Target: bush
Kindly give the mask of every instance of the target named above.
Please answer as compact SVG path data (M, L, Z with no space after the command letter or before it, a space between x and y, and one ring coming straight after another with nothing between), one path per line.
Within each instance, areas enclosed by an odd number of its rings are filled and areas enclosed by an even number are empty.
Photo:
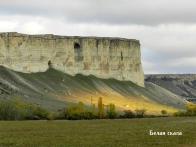
M90 111L86 111L82 113L82 119L96 119L97 117L97 115L94 115L96 114Z
M0 120L16 120L33 119L48 119L49 112L46 110L42 108L35 105L26 103L20 100L3 100L5 101L0 101Z
M179 111L175 113L174 112L174 116L196 116L196 104L190 103L186 105L186 110L184 111Z
M136 114L136 117L139 118L143 118L145 116L146 110L144 109L137 109L135 110Z
M37 120L42 119L49 119L48 115L49 117L49 112L46 110L40 107L34 107L33 110L33 119L39 119Z
M135 117L135 113L133 111L129 110L124 110L124 114L120 117L125 118L134 118Z
M187 104L186 108L186 112L188 116L196 116L196 104L190 103L188 104Z
M125 110L123 115L120 117L125 118L141 118L145 117L146 110L144 109L136 109L134 113L132 110Z
M71 106L67 108L66 108L64 112L66 114L64 115L66 119L72 120L76 120L81 119L81 113L82 113L77 106Z
M93 119L97 118L97 117L94 112L94 108L92 111L90 110L86 107L84 105L82 102L77 103L79 104L75 104L68 107L63 110L63 114L60 116L63 116L64 119L74 120L87 119Z
M13 105L15 104L8 101L0 101L0 120L14 120L21 119L20 113L16 106L17 105Z
M187 112L185 111L177 111L179 112L175 112L174 115L175 116L187 116Z
M166 115L168 114L166 110L161 110L161 114L165 116Z

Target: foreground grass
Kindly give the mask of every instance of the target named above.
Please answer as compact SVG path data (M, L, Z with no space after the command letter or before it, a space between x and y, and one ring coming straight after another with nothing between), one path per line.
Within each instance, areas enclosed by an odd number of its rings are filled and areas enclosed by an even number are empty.
M95 147L97 146L102 147L107 147L111 146L118 147L128 146L139 147L155 147L159 146L168 147L173 147L177 146L186 147L196 147L196 117L188 117L174 118L150 118L138 119L116 120L92 120L70 121L7 121L0 121L0 146L4 147L9 146L13 146L26 147L31 146L35 147L39 146L44 147L53 147L57 146L66 147L72 147L82 146L86 147L90 146ZM182 136L149 136L149 130L160 131L179 131L184 132Z

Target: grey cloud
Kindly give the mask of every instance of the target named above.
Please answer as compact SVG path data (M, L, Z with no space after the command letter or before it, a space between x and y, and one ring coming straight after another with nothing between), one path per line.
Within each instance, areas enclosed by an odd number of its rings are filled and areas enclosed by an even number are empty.
M180 54L177 52L169 53L171 52L166 52L164 53L160 51L154 51L150 49L143 49L142 56L143 60L144 70L146 74L149 73L149 74L156 73L196 73L196 54L192 52L192 55L188 54L183 54L185 55Z
M196 40L195 42L196 34L196 16L195 18L196 10L196 2L192 0L130 0L74 0L70 1L66 0L55 0L55 4L53 0L28 0L28 2L25 0L0 0L0 31L16 31L24 33L50 33L62 35L72 35L95 36L105 36L131 38L139 39L141 41L142 49L142 56L145 73L196 73Z
M196 4L195 0L142 0L80 0L55 0L57 1L49 0L27 0L29 1L21 0L14 0L16 1L8 0L2 0L0 3L0 12L9 14L38 15L47 16L64 17L64 19L72 22L87 23L93 23L116 24L138 24L155 25L163 23L177 23L181 22L186 23L192 23L196 22L196 16L195 18L196 10Z

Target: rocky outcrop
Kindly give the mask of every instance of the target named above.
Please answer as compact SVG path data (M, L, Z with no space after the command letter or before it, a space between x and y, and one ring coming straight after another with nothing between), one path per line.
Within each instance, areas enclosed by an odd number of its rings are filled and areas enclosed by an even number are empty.
M16 33L0 33L0 65L10 68L14 70L27 73L38 72L43 72L47 70L49 66L68 74L73 75L80 73L84 75L94 75L100 78L113 78L124 81L131 81L141 86L144 86L144 77L141 62L140 48L140 44L138 40L131 39L99 37L73 37L67 36L45 35L28 35Z
M180 74L182 75L174 74L166 75L146 75L145 81L151 82L169 90L170 91L176 94L188 99L191 98L196 98L196 75L194 74Z

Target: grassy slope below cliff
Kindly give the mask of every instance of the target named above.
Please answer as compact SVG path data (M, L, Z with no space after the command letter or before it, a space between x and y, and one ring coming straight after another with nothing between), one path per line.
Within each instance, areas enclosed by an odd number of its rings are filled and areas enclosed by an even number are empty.
M114 103L119 109L140 109L144 108L148 110L149 113L157 113L164 109L168 110L170 112L175 111L174 107L175 108L184 108L184 101L180 98L167 90L160 87L154 84L146 82L146 88L139 87L131 82L125 81L124 82L113 79L103 79L97 78L93 76L85 76L81 75L71 76L56 70L50 69L45 72L41 73L34 73L28 74L16 72L0 66L0 98L8 98L19 97L29 102L32 102L40 105L46 108L56 110L66 106L69 103L73 103L81 101L87 104L91 104L91 97L92 99L92 103L96 104L99 97L102 97L104 104Z

